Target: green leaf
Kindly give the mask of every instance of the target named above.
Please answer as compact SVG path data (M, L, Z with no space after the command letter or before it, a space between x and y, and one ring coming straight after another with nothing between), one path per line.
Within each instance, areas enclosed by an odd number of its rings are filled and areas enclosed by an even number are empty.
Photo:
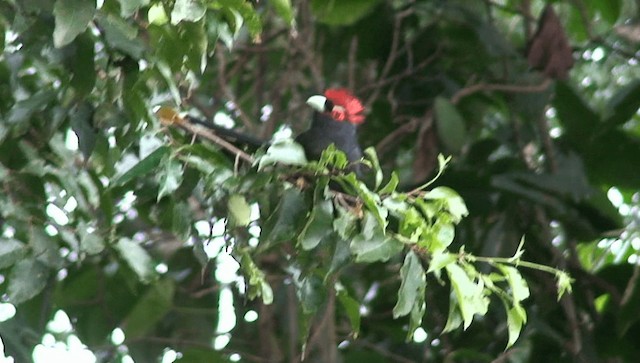
M262 30L262 22L252 3L244 0L217 0L216 3L221 5L229 11L240 15L243 20L246 24L249 33L255 41L259 41Z
M29 235L29 244L36 259L52 269L59 269L65 264L59 252L59 246L56 240L47 234L45 232L42 228L34 226L30 228Z
M432 254L427 273L433 272L435 274L439 277L439 273L441 269L452 263L453 263L457 260L457 256L448 252L444 251L440 251Z
M591 139L594 130L600 125L600 118L575 91L575 90L563 82L558 82L556 86L556 91L554 101L554 105L557 111L558 118L560 119L564 128L564 133L571 142L578 147L583 145Z
M291 0L272 0L268 3L273 6L277 14L290 26L295 26L295 21L294 14L291 2Z
M148 253L137 243L127 238L122 237L115 246L122 257L136 274L142 282L149 282L156 274L152 260Z
M145 48L143 41L138 36L138 30L123 19L112 14L104 14L99 11L97 18L99 24L104 33L105 39L110 46L121 51L137 60L142 58Z
M509 336L508 341L506 348L511 347L517 340L521 332L523 324L526 323L527 317L525 309L521 305L516 302L510 309L506 301L503 300L507 314L507 323Z
M149 4L149 0L118 0L120 4L120 13L123 18L126 18L132 15L141 7L145 6Z
M352 298L344 288L336 288L336 293L338 300L342 305L349 320L351 325L353 337L355 339L357 338L360 330L361 315L360 314L360 306L359 302Z
M169 154L170 148L166 146L161 146L135 165L116 178L112 185L113 186L121 186L135 179L150 173L150 172L155 171L162 160Z
M10 303L17 305L34 297L42 291L46 285L49 274L49 270L41 263L33 258L28 258L17 263L12 267L8 282L7 292Z
M451 332L461 326L463 320L459 306L457 300L455 296L451 296L449 300L449 308L447 321L443 329L443 333Z
M270 305L273 301L273 293L272 289L266 280L264 272L260 270L251 257L248 251L244 250L240 252L240 263L244 276L248 279L247 283L249 287L248 290L248 296L251 301L257 297L262 297L263 304Z
M0 241L0 269L8 267L12 265L24 257L27 251L26 246L18 240L1 238Z
M349 240L352 236L355 230L358 219L356 215L350 211L339 206L335 206L338 213L338 217L333 220L333 229L342 239Z
M69 59L67 68L71 72L72 76L70 83L75 90L77 94L83 97L90 94L95 85L96 79L96 74L94 58L95 56L95 43L89 31L86 31L77 37L72 45L75 49L74 55Z
M597 12L601 14L603 19L610 25L614 25L617 21L620 15L622 7L622 0L609 0L605 1L597 0L587 0L586 2L590 8L597 10Z
M465 330L469 327L473 319L474 314L485 315L488 310L489 299L484 294L484 286L481 279L475 284L468 274L457 264L448 264L445 267L452 285L452 288L457 298L458 304L464 323Z
M564 294L567 293L571 293L572 291L572 284L571 286L573 279L565 272L558 272L556 275L558 294L557 300L559 301Z
M327 290L323 283L321 278L315 274L311 274L302 279L299 289L300 301L304 314L312 314L318 311L318 310L327 299Z
M149 23L160 26L166 24L169 20L162 4L163 3L156 3L150 7L147 15L148 17ZM128 1L124 0L122 1Z
M158 322L170 311L173 305L173 300L176 288L174 280L167 278L155 282L136 303L126 318L124 324L124 331L127 339L134 339L142 336L153 329Z
M447 206L447 210L452 216L455 223L459 222L462 218L468 215L468 210L464 201L457 192L450 188L441 186L436 188L424 194L424 199L429 200L444 200Z
M251 209L243 195L234 194L229 197L229 199L227 203L227 207L229 211L229 222L232 227L243 227L247 226L250 222L251 213Z
M88 160L94 149L96 142L96 136L97 134L92 125L93 108L89 102L82 102L75 106L70 112L71 126L78 138L78 142L79 148L86 160Z
M424 301L424 295L426 287L426 283L425 272L418 256L413 251L409 251L405 257L403 264L400 270L401 280L401 285L398 294L398 300L393 309L393 318L408 315L417 303L421 305Z
M395 239L384 235L384 232L381 227L377 222L374 216L370 212L366 212L363 219L363 223L362 232L353 238L350 244L351 251L356 257L356 262L367 263L378 261L387 261L401 252L404 247L402 243Z
M435 118L439 137L443 144L451 151L455 153L460 153L462 148L465 144L467 137L465 123L462 117L453 104L452 104L446 99L441 97L437 97L434 104Z
M194 22L198 21L205 15L206 9L202 1L198 0L176 0L173 9L171 13L171 24L175 25L183 21L187 21Z
M264 156L259 159L258 164L258 170L263 170L265 166L272 165L278 163L286 165L296 165L300 166L305 165L309 162L306 158L304 150L301 145L297 144L292 140L282 140L273 143L267 150Z
M80 242L80 250L90 255L100 254L104 249L104 239L100 236L94 232L89 232L87 226L84 226L84 228L81 228L79 233L81 237Z
M528 286L526 282L516 268L501 264L495 265L503 274L506 278L510 288L514 302L518 303L529 297L530 294Z
M311 3L313 11L319 21L331 25L349 25L354 23L364 17L378 5L379 0L313 0Z
M183 169L181 164L177 160L170 156L166 156L161 162L162 166L158 170L157 179L160 187L157 198L158 201L163 197L174 193L182 182Z
M310 250L314 248L324 239L333 232L333 203L329 200L320 199L316 201L310 214L306 225L298 237L298 242L304 250Z
M264 226L263 231L265 237L260 246L264 248L270 247L273 244L295 239L299 232L306 222L308 210L308 205L302 193L296 189L290 188L285 191L274 213L269 216Z
M376 190L378 189L382 182L383 176L382 169L381 169L378 157L374 147L369 147L364 150L364 153L368 160L371 161L372 166L371 167L375 174L375 185L373 189Z
M611 97L607 105L605 113L607 116L604 123L609 127L615 127L623 124L630 120L635 115L636 115L640 106L640 80L634 80Z
M57 0L54 6L55 26L53 37L54 46L58 48L62 47L72 42L80 33L84 32L91 20L93 20L96 10L96 4L94 1L78 0Z
M396 171L392 171L391 176L389 180L385 186L381 189L378 192L379 195L390 194L396 191L396 189L399 183L399 179L398 175Z

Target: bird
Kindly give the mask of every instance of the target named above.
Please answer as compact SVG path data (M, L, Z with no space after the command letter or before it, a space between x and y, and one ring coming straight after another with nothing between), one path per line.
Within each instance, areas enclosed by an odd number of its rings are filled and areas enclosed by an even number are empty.
M363 155L357 136L357 126L363 123L365 119L363 103L346 88L329 88L321 95L316 95L309 97L306 103L314 111L310 127L296 137L295 141L303 147L307 160L319 160L323 151L332 144L339 150L343 151L351 165L350 169L358 174L362 171L359 162ZM269 146L269 142L191 116L183 118L188 122L208 128L221 138L238 147L245 147L254 151L261 147Z
M358 175L360 167L358 163L362 157L362 151L358 141L357 126L365 121L363 103L349 91L343 88L329 88L321 95L311 96L306 102L314 111L311 126L296 137L295 141L302 145L308 160L318 160L323 152L329 145L334 144L336 148L344 152Z

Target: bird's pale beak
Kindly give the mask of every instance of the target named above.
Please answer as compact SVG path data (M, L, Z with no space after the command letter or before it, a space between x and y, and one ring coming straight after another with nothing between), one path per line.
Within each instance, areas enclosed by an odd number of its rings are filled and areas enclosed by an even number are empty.
M319 95L314 95L316 96L311 96L306 102L312 109L318 112L325 112L325 105L327 100L326 97Z

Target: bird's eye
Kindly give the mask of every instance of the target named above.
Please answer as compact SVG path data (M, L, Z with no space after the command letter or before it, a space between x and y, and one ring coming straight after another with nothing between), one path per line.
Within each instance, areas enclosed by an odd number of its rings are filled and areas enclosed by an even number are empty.
M335 105L331 100L327 99L325 102L324 108L325 112L330 112L334 109Z

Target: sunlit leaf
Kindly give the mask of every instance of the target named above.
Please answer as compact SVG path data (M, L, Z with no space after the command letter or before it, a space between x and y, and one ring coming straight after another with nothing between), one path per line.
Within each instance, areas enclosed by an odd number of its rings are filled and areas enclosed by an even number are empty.
M127 238L122 238L114 245L122 257L136 274L141 281L148 282L156 275L154 268L153 262L147 251L140 246L141 245Z
M205 14L206 8L202 1L196 0L176 0L173 9L171 13L171 23L175 25L183 21L187 21L194 22L200 20Z
M250 222L251 213L251 209L245 198L242 195L234 194L229 197L229 199L227 203L227 207L229 211L229 222L231 226L236 226L243 227L247 226Z

